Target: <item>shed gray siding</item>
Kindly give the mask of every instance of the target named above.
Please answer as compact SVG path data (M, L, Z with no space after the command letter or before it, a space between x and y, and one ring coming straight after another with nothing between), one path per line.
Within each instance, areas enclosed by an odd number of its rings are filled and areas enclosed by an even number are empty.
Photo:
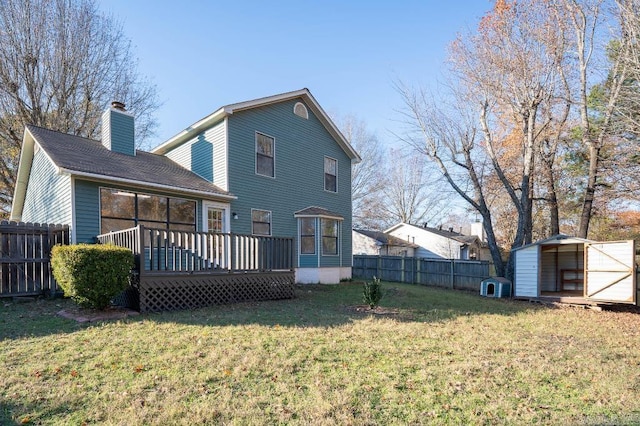
M517 297L538 297L539 262L539 245L534 245L529 247L521 249L515 252L516 256L515 265L515 290L514 295Z
M25 222L50 223L71 225L72 221L71 202L71 176L57 174L56 169L41 149L37 149L34 155L31 171L29 178L21 220Z
M309 118L305 119L294 114L293 107L301 98L264 107L236 112L227 119L229 146L228 161L229 191L239 198L231 203L231 210L239 215L232 223L232 232L251 233L251 209L262 209L272 211L272 236L297 237L297 221L293 213L310 206L319 206L344 216L340 229L341 256L323 256L319 266L351 266L351 160L309 108ZM256 175L255 154L256 132L260 132L275 138L275 178ZM324 191L324 156L337 159L337 193Z

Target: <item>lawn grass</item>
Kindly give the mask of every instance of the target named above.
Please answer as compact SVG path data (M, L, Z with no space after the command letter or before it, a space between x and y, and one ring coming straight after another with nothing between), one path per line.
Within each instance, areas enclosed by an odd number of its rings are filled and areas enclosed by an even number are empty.
M40 300L24 304L0 299L0 424L108 424L430 424L640 424L640 315L633 312L601 312L572 308L554 308L522 302L481 298L475 294L384 282L386 293L381 303L387 314L370 314L353 307L362 304L362 285L353 283L333 286L305 286L298 289L294 300L227 305L189 311L148 314L124 320L81 325L54 314L71 304L68 300Z

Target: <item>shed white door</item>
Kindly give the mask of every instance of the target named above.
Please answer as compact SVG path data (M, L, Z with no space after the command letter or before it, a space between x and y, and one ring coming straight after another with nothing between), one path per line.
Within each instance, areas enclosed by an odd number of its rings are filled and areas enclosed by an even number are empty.
M633 239L632 241L585 243L585 296L591 300L625 303L635 303L636 284L635 279L635 245Z

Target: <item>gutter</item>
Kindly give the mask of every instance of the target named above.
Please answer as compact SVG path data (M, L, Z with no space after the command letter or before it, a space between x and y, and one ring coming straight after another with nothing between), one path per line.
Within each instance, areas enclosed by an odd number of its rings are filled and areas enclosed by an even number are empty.
M209 199L219 199L227 201L237 200L237 197L232 195L216 194L204 191L193 190L167 185L149 183L132 180L124 178L111 177L85 172L80 172L63 168L58 168L58 173L67 174L71 176L85 177L94 180L110 182L116 182L138 187L146 187L175 192L194 195Z

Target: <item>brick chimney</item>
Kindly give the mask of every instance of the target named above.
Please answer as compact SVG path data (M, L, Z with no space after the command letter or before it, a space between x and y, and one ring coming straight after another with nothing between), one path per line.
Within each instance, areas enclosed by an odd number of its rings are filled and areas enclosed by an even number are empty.
M124 103L116 101L111 103L110 108L106 109L102 116L102 144L107 148L112 151L134 156L136 156L134 132L134 118L132 114L126 111Z

